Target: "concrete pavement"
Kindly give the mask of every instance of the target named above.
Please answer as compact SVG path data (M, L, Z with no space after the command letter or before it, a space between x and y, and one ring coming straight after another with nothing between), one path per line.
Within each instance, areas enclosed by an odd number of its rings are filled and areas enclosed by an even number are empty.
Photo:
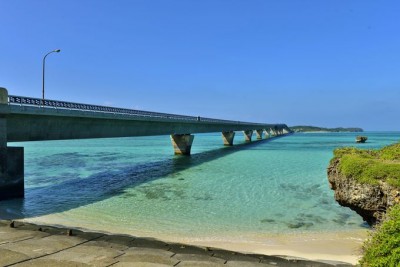
M351 266L344 264L315 262L304 260L273 256L240 253L213 248L192 246L180 244L166 243L152 238L140 238L124 235L109 235L101 233L87 232L62 228L35 225L22 222L17 222L10 226L11 221L0 221L0 266L58 266L62 267L77 266L141 266L145 267L178 266L208 267L213 266L229 266L234 267L261 266L311 266L315 267L332 266Z

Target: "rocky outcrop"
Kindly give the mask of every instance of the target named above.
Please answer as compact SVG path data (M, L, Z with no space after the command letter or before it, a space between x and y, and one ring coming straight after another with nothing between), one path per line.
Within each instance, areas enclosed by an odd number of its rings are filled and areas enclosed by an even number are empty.
M335 191L334 195L337 202L341 205L350 208L358 213L368 224L372 225L381 221L387 209L396 204L400 203L400 190L381 181L378 185L365 184L361 183L356 180L349 177L345 177L339 170L340 158L335 158L331 163L327 169L328 177L331 189Z
M363 136L357 136L356 138L356 142L359 143L365 143L368 138L369 137Z

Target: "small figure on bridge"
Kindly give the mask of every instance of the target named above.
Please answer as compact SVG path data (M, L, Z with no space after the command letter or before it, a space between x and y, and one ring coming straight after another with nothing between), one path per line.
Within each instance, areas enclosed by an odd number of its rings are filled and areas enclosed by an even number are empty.
M197 121L200 121L200 116L198 116L197 119Z

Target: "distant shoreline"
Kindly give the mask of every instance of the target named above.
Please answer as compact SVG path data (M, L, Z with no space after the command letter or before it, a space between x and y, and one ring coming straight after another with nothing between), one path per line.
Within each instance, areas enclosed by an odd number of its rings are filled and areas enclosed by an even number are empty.
M352 127L348 128L341 127L333 128L328 128L313 126L291 126L290 129L295 132L339 132L361 132L365 131L361 128Z

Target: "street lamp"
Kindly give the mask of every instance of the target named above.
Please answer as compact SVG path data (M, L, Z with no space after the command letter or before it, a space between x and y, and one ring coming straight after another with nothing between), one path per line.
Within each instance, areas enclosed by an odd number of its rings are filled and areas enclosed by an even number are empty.
M48 55L54 52L60 53L58 52L62 51L60 49L56 49L56 50L51 51L44 56L43 61L43 68L42 75L43 73L42 80L42 100L44 104L45 88L45 60Z

